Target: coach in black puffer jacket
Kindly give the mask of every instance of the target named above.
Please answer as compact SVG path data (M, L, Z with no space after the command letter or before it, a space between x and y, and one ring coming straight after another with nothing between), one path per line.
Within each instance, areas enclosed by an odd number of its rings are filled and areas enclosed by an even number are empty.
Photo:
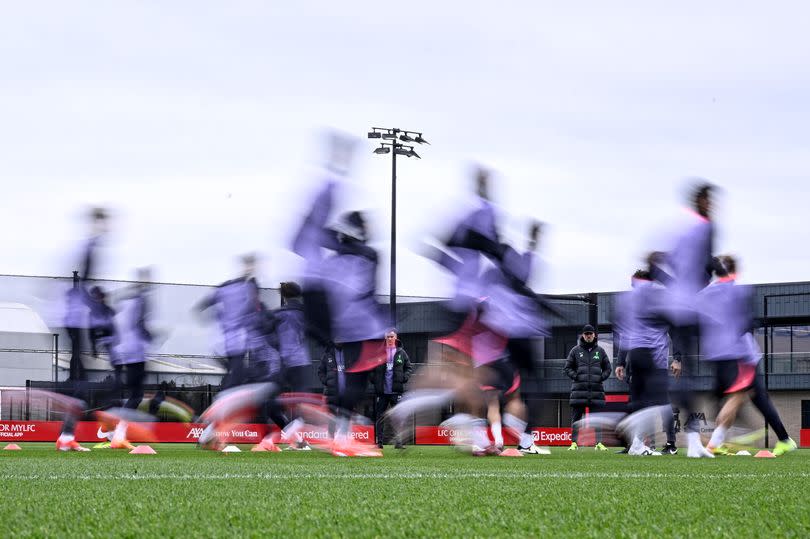
M335 345L331 345L324 350L318 369L318 376L324 387L324 394L328 404L333 405L337 404L338 399L345 389L345 373L336 349Z
M587 325L583 328L578 347L574 347L569 354L563 372L573 381L570 396L570 401L572 420L572 448L576 448L578 433L577 422L582 418L587 407L593 412L603 407L605 403L605 393L603 383L610 376L612 369L607 353L598 345L594 327ZM601 434L597 429L597 442L600 442Z
M605 403L605 395L603 383L611 374L611 365L607 353L598 344L593 326L587 325L583 329L579 344L570 351L564 369L564 373L573 380L570 396L570 406L602 407Z

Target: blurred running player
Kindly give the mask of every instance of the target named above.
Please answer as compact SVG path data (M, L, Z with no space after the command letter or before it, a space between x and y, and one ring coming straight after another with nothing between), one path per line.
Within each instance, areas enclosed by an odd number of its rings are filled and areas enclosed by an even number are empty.
M270 329L274 334L274 341L277 345L279 360L279 368L269 378L278 385L278 391L291 393L300 396L308 391L308 376L311 362L306 340L306 320L303 307L301 286L294 282L284 282L280 289L283 306L269 314ZM281 429L280 442L288 445L290 449L309 450L309 445L302 437L300 432L305 422L297 411L297 405L292 406L295 416L292 422L282 413L279 404L272 404L276 414L274 419ZM266 450L274 451L275 443L271 437L267 437L259 444Z
M645 421L639 421L628 435L630 443L628 451L630 455L653 455L653 450L645 444L645 436L654 432L653 423L663 416L665 426L671 419L671 407L668 394L668 361L669 345L668 332L670 325L658 312L662 303L666 300L666 290L659 284L653 282L649 270L637 270L633 276L631 290L623 295L618 303L617 317L620 340L621 357L625 358L626 368L633 371L629 381L630 389L629 413L637 413L654 406L660 411L656 414L648 414ZM617 377L625 379L624 367L617 367Z
M68 291L66 298L65 329L71 341L70 375L67 384L67 392L80 401L86 401L86 375L81 356L81 349L88 317L86 300L88 293L86 289L87 281L94 278L96 266L96 250L108 231L109 215L104 208L93 208L88 215L90 235L81 248L78 273L74 273L73 287ZM58 451L90 451L75 441L74 431L78 417L75 413L68 411L65 415L61 432L55 444ZM77 410L74 406L70 410Z
M124 365L125 375L125 387L128 393L128 398L123 407L126 410L137 410L144 396L145 369L147 359L146 352L153 338L148 321L151 315L151 271L147 268L140 268L137 273L137 282L122 298L121 310L124 321L122 325L120 339L116 349L116 355L120 364ZM111 443L112 449L128 448L132 447L127 438L128 420L122 419L116 426Z
M710 280L714 264L713 249L715 226L712 219L713 199L716 187L702 179L696 179L691 189L688 202L686 220L677 231L671 249L665 254L651 256L650 263L651 278L667 286L667 298L663 307L666 311L666 317L672 324L670 335L672 342L674 360L671 366L676 382L671 394L682 415L688 418L685 426L688 444L687 453L694 457L706 457L710 455L701 443L697 421L694 416L698 349L698 313L696 309L698 292L707 286ZM669 274L662 266L669 266Z
M705 359L714 362L716 398L727 398L717 417L717 424L707 448L714 454L727 454L727 450L723 445L727 433L733 424L740 408L750 399L776 432L779 440L773 453L781 455L797 448L796 444L788 435L761 379L757 375L757 368L761 355L751 332L754 326L753 298L750 287L737 285L737 260L730 256L722 256L717 259L715 266L716 281L701 292L701 339Z
M227 373L221 383L222 389L227 389L244 383L247 374L245 363L249 327L255 315L258 286L254 276L256 260L254 255L246 255L242 257L242 273L239 277L220 284L214 292L199 302L195 307L196 311L201 312L214 307L223 334Z

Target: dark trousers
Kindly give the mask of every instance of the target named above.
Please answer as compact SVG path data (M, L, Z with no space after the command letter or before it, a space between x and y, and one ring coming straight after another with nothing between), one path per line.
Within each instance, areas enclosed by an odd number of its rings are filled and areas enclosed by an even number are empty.
M653 356L653 350L648 348L638 348L632 350L629 355L629 360L632 367L632 375L629 382L630 387L631 411L634 412L652 406L669 404L668 387L669 382L667 369L656 366Z
M83 332L81 328L65 328L71 341L71 355L70 362L69 377L64 387L59 391L83 401L87 400L87 391L86 373L83 366L81 356L81 349ZM69 435L74 433L76 423L79 417L72 413L66 413L64 419L62 427L61 434L65 435Z
M125 378L126 382L126 387L129 392L129 397L123 408L133 409L137 409L143 399L144 395L145 367L145 362L138 362L125 365L126 374Z
M84 370L81 358L82 332L81 328L66 328L67 333L71 341L71 354L69 374L69 379L75 382L84 381Z
M536 368L536 364L534 359L531 339L523 338L520 339L514 338L507 341L507 349L510 360L515 367L522 372L525 371L533 374Z
M507 344L507 349L512 362L520 376L520 397L526 407L526 426L525 433L531 434L532 425L542 424L542 414L543 408L541 404L544 400L544 389L541 380L541 369L543 365L543 340L539 338L532 339L510 339Z
M695 397L697 378L698 361L697 356L699 331L697 326L688 325L673 328L671 334L674 358L681 363L681 374L675 381L671 394L672 401L680 410L679 415L686 418L685 427L686 432L699 432L698 420L693 415L696 406Z
M244 383L247 373L245 366L245 354L232 354L227 357L227 374L223 378L221 384L221 389L223 390L238 386Z
M107 384L103 391L101 398L100 406L105 408L119 406L121 397L121 390L125 387L124 372L124 365L120 364L113 364L113 370L112 381Z
M271 421L281 429L284 429L290 422L289 417L284 412L283 408L276 399L274 396L268 400L259 408L258 421L265 423Z
M159 390L151 399L149 403L149 408L148 413L153 416L157 416L159 410L161 405L165 400L166 396L164 390Z
M278 385L276 389L270 396L260 410L260 421L265 422L269 419L283 430L291 421L276 397L281 393L286 391L297 392L305 392L307 388L307 380L308 366L296 366L292 367L283 367L268 379ZM297 413L296 409L293 413Z
M666 433L667 443L675 444L675 425L668 391L669 381L668 370L655 364L653 356L654 350L647 348L638 348L630 351L629 358L629 363L632 367L632 375L629 382L631 398L630 411L635 412L651 406L666 406L661 413L662 424ZM654 440L649 443L654 445Z
M287 392L300 393L307 392L308 388L308 375L310 371L310 367L306 365L288 367L284 366L269 379L279 385L279 392Z
M326 403L332 414L332 417L330 417L328 425L328 434L330 438L333 438L335 433L335 418L339 412L342 403L340 397L337 395L332 395L325 398Z
M571 405L572 436L572 442L576 443L578 442L579 428L577 422L584 418L586 407L585 405ZM596 443L601 442L601 429L597 426L595 429L595 437ZM599 411L601 407L592 405L588 407L589 413L593 413Z
M753 385L753 393L751 399L754 406L758 409L765 419L767 423L774 431L780 441L786 441L789 437L779 415L770 398L764 383L764 377L760 374L756 375Z
M327 347L332 345L333 341L333 334L331 308L326 291L317 286L306 285L303 294L303 304L304 314L307 324L307 334L322 346Z
M384 429L385 424L384 419L384 415L388 408L396 405L401 400L401 395L397 394L380 394L375 397L375 404L374 408L375 416L375 433L376 443L381 444L385 442Z
M675 445L676 439L675 426L674 413L671 405L661 411L662 424L666 434L666 440L667 444Z
M369 371L345 373L346 386L342 398L344 410L351 414L364 397L368 386ZM342 348L346 370L350 370L353 365L360 359L363 345L363 341L343 343Z

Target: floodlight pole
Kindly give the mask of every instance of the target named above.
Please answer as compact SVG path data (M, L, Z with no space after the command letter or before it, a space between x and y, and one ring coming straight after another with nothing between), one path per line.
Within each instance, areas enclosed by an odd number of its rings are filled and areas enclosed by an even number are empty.
M420 157L413 150L413 146L406 146L397 140L402 133L402 139L409 142L428 143L422 137L422 133L395 128L388 128L372 127L372 132L368 133L369 138L376 139L390 140L390 142L380 142L380 148L390 147L392 155L391 200L391 229L390 262L389 293L390 323L392 327L396 328L397 322L396 271L396 254L397 248L396 241L396 166L398 150L409 150L402 155ZM410 135L417 135L417 139L409 138ZM386 153L376 151L374 153Z
M396 160L397 156L396 145L396 139L394 139L394 144L392 151L391 206L391 236L390 259L390 275L389 302L391 323L391 327L396 328L397 324L396 282L396 206Z

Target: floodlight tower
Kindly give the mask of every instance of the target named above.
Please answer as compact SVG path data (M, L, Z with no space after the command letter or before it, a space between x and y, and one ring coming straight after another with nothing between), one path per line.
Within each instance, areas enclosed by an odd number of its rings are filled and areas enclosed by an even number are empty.
M372 131L368 132L368 139L381 139L389 142L380 141L380 146L374 150L374 154L383 155L390 153L392 157L391 220L390 274L390 298L389 296L391 324L395 328L397 320L396 311L397 306L396 301L396 159L397 155L422 159L414 150L414 145L405 143L430 144L422 137L422 133L395 128L386 128L372 127Z

